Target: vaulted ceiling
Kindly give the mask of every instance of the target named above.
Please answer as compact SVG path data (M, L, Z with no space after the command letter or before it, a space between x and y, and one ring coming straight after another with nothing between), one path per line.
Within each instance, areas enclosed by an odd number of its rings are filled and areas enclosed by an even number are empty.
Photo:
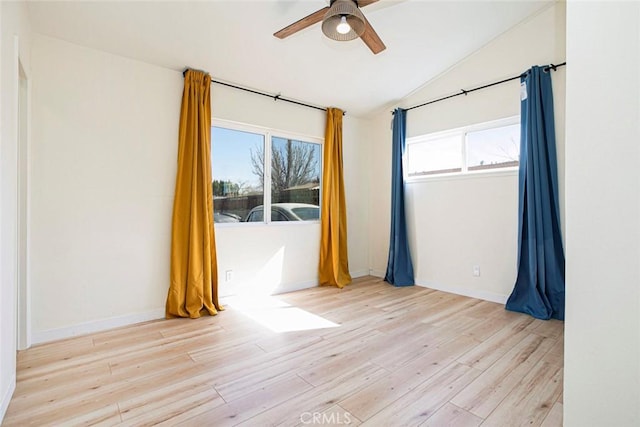
M338 42L327 39L317 24L283 40L274 37L273 32L329 4L323 0L233 0L183 1L67 1L29 1L29 8L33 31L81 45L180 71L188 66L210 72L213 78L323 106L337 106L356 116L366 116L381 110L410 93L507 30L546 6L550 1L466 1L382 0L362 10L388 48L376 56L359 40Z

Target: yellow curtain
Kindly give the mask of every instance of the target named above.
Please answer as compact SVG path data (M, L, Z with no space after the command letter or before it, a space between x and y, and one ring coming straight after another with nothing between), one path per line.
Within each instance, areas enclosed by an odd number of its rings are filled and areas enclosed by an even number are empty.
M179 140L178 163L173 210L171 254L170 285L166 305L166 316L197 318L205 314L215 315L222 308L218 302L217 281L217 265L213 219L213 206L210 147L211 141L211 113L210 98L211 76L201 71L187 70L184 77L184 86L179 127Z
M320 285L343 287L351 282L348 265L346 208L343 178L342 138L342 125L343 111L335 108L328 108L327 115L324 148L324 162L321 217L321 241L319 267L319 279Z

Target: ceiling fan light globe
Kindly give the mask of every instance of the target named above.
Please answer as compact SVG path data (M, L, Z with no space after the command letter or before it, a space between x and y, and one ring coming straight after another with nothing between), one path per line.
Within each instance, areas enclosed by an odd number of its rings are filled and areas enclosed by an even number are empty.
M353 0L336 0L333 1L322 22L322 31L328 38L339 41L347 41L355 39L362 35L365 29L365 18ZM345 33L340 32L344 27L337 28L344 22L351 28Z

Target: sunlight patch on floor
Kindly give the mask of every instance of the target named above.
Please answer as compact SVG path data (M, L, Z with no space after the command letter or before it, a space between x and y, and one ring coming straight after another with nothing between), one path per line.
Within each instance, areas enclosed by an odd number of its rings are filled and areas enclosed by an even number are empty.
M304 310L286 303L274 297L268 296L249 296L243 295L225 298L224 304L237 310L253 320L273 331L278 333L285 332L332 328L340 326L340 325Z

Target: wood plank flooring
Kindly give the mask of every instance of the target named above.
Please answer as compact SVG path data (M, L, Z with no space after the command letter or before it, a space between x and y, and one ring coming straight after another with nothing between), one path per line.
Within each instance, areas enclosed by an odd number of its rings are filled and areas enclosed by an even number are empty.
M185 319L161 320L37 346L18 354L17 387L2 426L148 425L185 426L296 426L315 425L412 426L562 426L563 322L541 321L522 314L505 311L502 305L418 287L395 288L376 278L365 276L344 289L316 288L268 298L232 302L220 315L193 320Z

